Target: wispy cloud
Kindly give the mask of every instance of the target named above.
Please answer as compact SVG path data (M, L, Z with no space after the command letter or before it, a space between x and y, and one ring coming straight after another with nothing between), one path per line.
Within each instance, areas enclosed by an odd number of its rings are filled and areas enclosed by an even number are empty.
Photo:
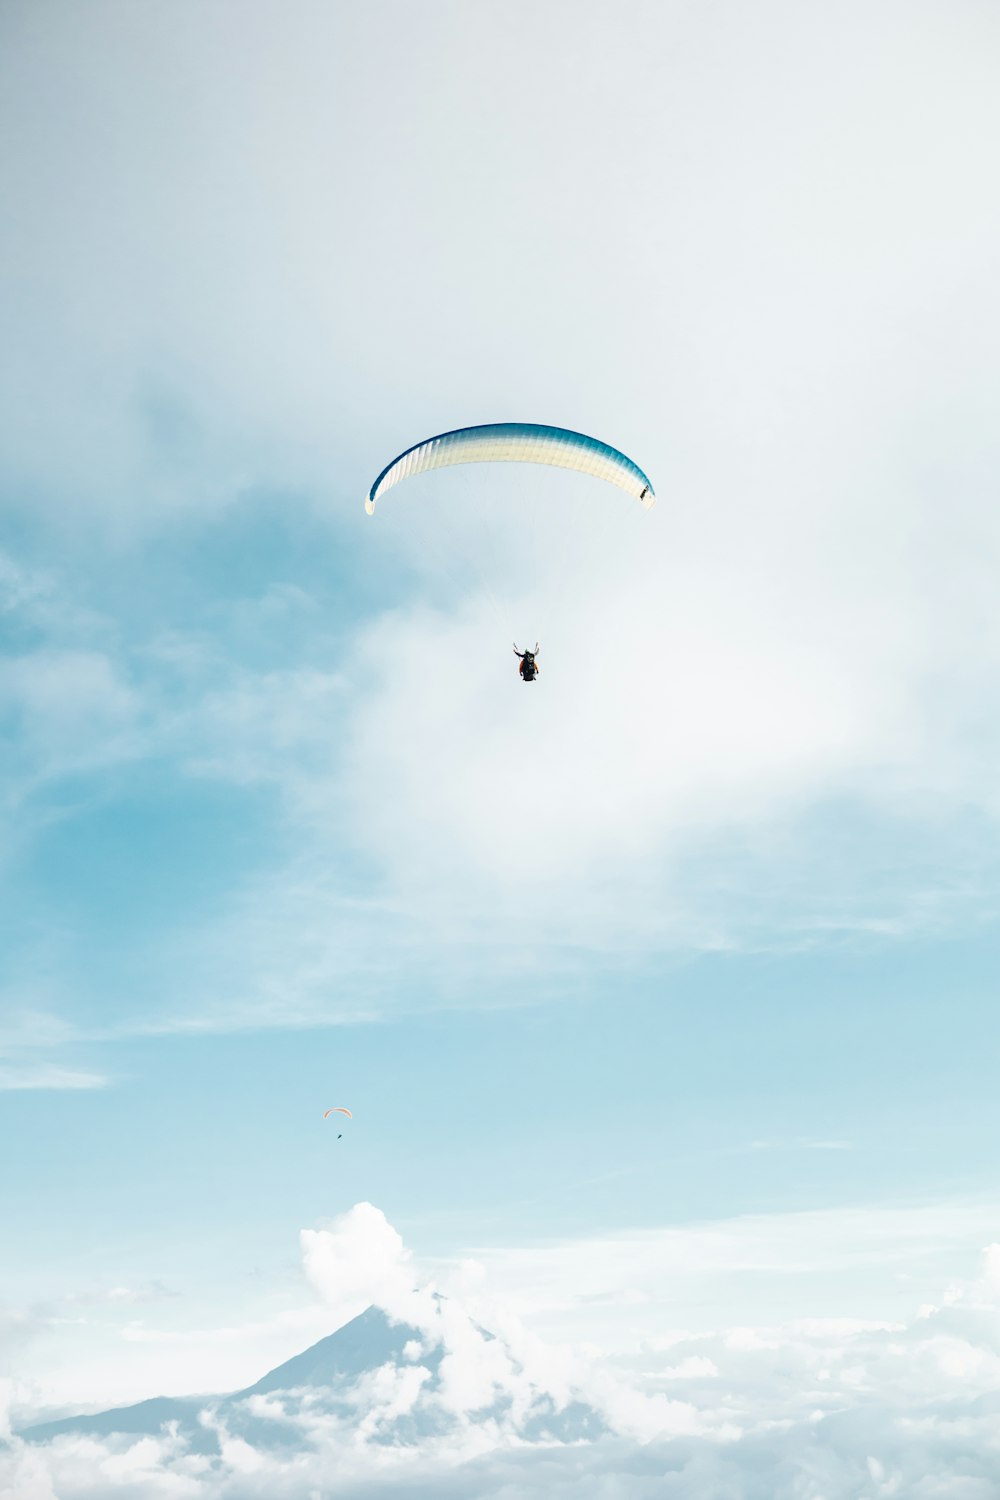
M180 1295L177 1291L166 1286L160 1280L153 1280L139 1286L115 1285L109 1287L95 1288L66 1295L61 1301L71 1305L79 1304L90 1305L127 1305L153 1303L174 1299Z
M854 1149L854 1143L845 1139L800 1137L785 1139L756 1139L727 1148L731 1153L752 1153L774 1151L848 1151Z
M107 1087L112 1080L105 1073L67 1063L54 1054L79 1051L80 1044L87 1040L76 1026L50 1011L11 1002L13 997L5 996L5 1013L0 1028L0 1091L61 1090L91 1090Z
M8 1061L0 1063L0 1091L51 1090L92 1090L106 1087L111 1080L103 1074L26 1059L20 1063Z

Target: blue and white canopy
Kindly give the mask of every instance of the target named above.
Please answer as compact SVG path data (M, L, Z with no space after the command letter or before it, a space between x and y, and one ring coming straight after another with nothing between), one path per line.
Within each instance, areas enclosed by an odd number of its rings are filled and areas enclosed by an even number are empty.
M386 491L412 475L447 466L470 463L521 462L550 465L582 472L618 486L650 509L656 501L650 480L634 462L616 449L596 439L568 429L529 423L495 423L457 429L434 436L404 451L382 471L371 488L366 504L367 513L372 514L377 501Z

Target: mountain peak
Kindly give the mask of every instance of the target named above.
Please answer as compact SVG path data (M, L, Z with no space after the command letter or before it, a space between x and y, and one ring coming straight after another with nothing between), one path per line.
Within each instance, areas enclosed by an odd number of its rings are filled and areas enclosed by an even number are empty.
M410 1362L405 1352L406 1346L416 1341L423 1346L424 1338L419 1330L405 1324L394 1323L381 1308L370 1306L361 1314L299 1354L272 1369L252 1385L237 1393L232 1399L241 1399L257 1394L308 1387L340 1386L388 1363L403 1365ZM431 1362L436 1366L440 1359L439 1353Z

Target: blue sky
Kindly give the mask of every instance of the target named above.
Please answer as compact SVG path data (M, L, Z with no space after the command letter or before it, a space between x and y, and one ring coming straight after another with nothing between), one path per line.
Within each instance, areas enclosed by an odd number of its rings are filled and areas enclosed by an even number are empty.
M2 777L0 1106L6 1140L3 1299L20 1340L9 1362L24 1411L246 1382L330 1326L330 1306L307 1307L298 1232L372 1202L429 1266L476 1256L551 1335L632 1347L583 1292L558 1309L540 1291L553 1242L595 1263L626 1232L700 1234L703 1224L826 1225L837 1254L787 1300L795 1315L902 1316L975 1268L996 1219L997 748L997 227L990 195L998 18L988 7L578 4L302 4L7 5L0 21L3 352L0 362L0 706ZM576 475L463 470L416 480L369 521L363 495L392 454L434 431L507 418L567 424L621 446L652 476L660 501L651 515ZM779 1315L781 1296L720 1274L697 1303L712 1326ZM513 676L510 635L542 637L544 678L529 694ZM648 1318L665 1338L693 1284L678 1269ZM851 1250L868 1213L893 1247L873 1270ZM356 1110L339 1144L319 1117L334 1102ZM467 561L471 550L491 576L500 618Z

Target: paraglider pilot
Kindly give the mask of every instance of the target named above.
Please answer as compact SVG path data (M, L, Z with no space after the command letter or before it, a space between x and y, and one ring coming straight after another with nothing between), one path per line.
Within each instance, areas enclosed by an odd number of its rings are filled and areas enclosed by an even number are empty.
M536 658L540 647L537 642L533 651L526 650L521 653L514 642L514 653L519 657L519 665L518 670L523 681L528 682L534 681L540 671Z

